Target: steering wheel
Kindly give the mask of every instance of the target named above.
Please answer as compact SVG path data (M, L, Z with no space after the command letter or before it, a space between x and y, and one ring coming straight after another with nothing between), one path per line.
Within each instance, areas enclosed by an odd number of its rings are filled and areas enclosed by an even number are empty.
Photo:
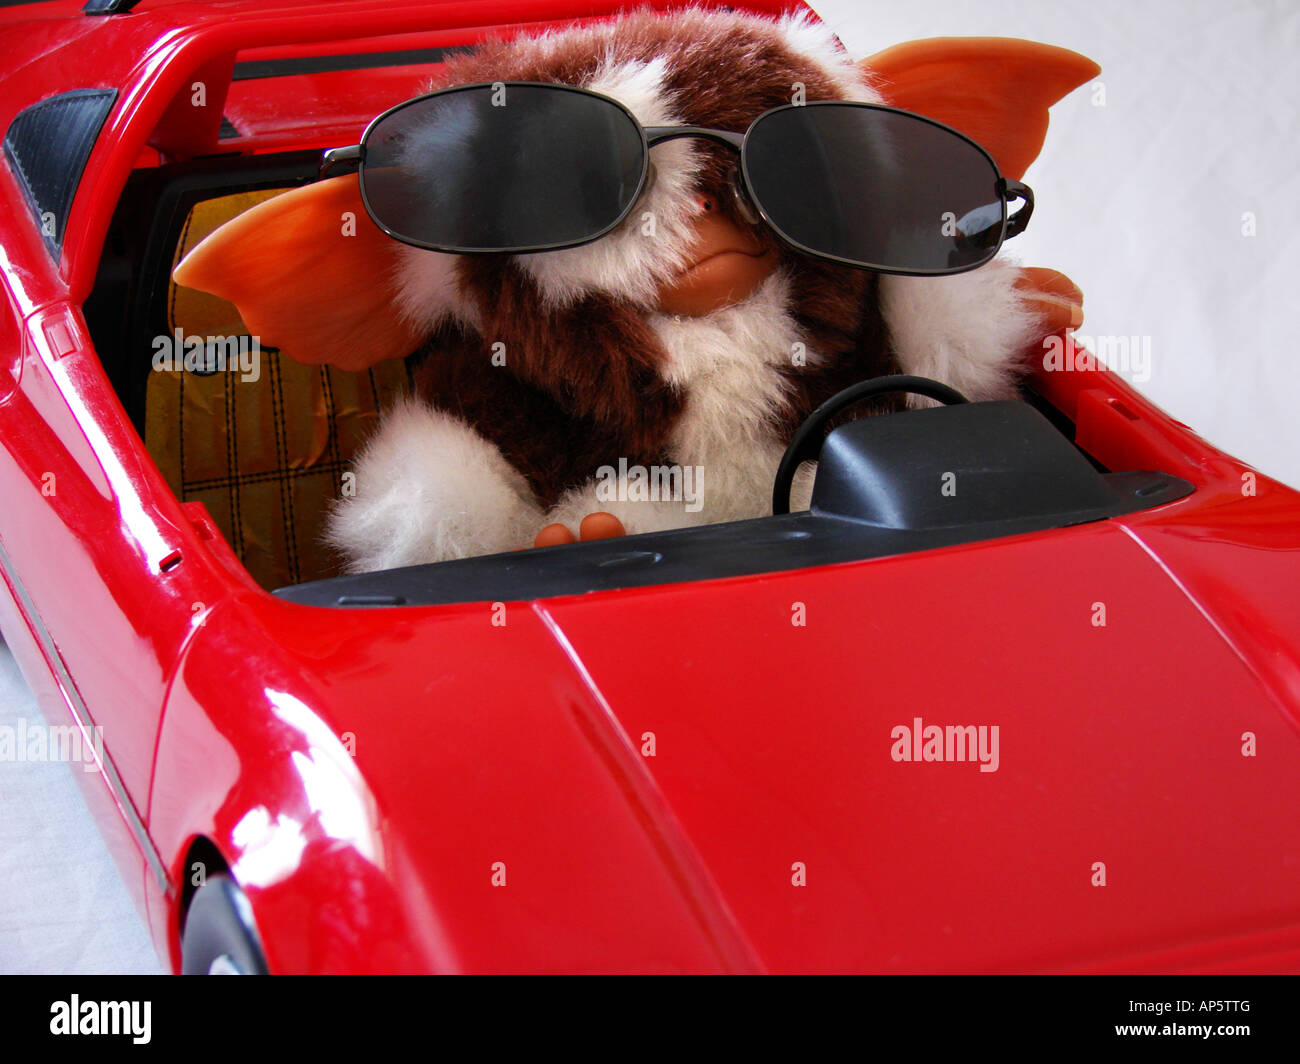
M775 516L790 513L790 494L795 473L802 462L815 458L820 451L826 424L839 412L858 401L884 394L899 393L918 394L949 405L968 403L968 399L953 388L932 379L913 375L898 374L875 378L852 385L837 393L812 411L795 432L781 460L774 480L772 509Z

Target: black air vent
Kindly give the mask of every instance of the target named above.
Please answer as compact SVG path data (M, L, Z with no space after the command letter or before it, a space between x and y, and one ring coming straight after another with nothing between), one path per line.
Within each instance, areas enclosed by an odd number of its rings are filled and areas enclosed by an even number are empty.
M116 90L93 89L67 92L33 105L18 114L10 125L3 143L5 156L22 186L51 256L57 261L60 257L68 214L86 163L99 131L115 100Z

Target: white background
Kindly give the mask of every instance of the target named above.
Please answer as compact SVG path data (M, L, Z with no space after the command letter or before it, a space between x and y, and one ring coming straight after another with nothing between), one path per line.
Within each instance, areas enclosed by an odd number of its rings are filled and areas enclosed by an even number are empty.
M814 5L856 57L920 36L1017 36L1071 48L1099 62L1106 104L1094 106L1095 85L1083 87L1055 108L1044 152L1025 177L1038 195L1033 223L1008 249L1027 265L1051 266L1068 273L1085 292L1084 334L1151 337L1151 379L1135 386L1213 443L1271 475L1300 487L1300 432L1293 410L1300 381L1288 323L1294 313L1300 209L1296 54L1300 53L1300 3L1290 0L1251 3L1196 0L1134 3L1130 0L912 0L908 3L816 0ZM0 772L0 972L134 972L159 970L141 921L133 911L65 764L7 765ZM0 725L39 717L6 652L0 650ZM1242 215L1255 214L1256 237L1242 236Z

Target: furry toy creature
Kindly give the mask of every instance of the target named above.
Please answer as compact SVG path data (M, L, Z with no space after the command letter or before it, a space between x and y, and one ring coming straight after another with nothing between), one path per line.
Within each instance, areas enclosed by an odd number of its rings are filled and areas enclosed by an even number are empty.
M234 301L252 333L299 361L359 369L385 358L410 356L416 395L389 412L356 463L356 495L338 501L327 530L353 572L387 568L591 537L761 516L769 512L773 474L794 429L820 403L855 381L900 371L939 379L977 400L1012 397L1024 359L1045 335L1079 322L1081 294L1059 273L1018 269L999 257L972 271L946 276L895 276L846 266L795 251L760 222L735 189L736 151L712 140L683 137L650 148L654 179L624 223L584 245L518 254L451 254L397 242L369 221L355 175L331 178L271 199L224 226L177 266L176 280ZM590 89L621 102L646 127L684 125L743 133L758 114L803 99L881 103L941 120L984 145L1007 178L1019 178L1042 144L1050 104L1098 73L1094 63L1063 49L1004 39L940 39L908 43L855 63L826 28L806 15L780 19L689 9L665 15L642 12L538 36L487 42L446 62L443 86L541 81ZM646 499L637 471L664 467L698 470L693 498ZM795 501L809 497L807 477L796 483Z

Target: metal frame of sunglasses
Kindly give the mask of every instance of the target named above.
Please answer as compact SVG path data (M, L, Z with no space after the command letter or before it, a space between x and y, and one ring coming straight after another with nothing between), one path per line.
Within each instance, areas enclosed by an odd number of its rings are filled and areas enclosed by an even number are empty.
M334 170L356 165L362 202L375 225L398 242L433 251L462 255L521 254L564 249L594 243L622 225L649 188L653 167L649 148L674 139L699 138L726 145L738 153L740 181L733 180L733 193L742 199L742 209L753 213L788 247L812 257L878 273L918 276L939 276L961 273L978 268L994 258L1005 241L1023 233L1034 210L1034 195L1028 184L1004 177L993 158L983 146L959 130L926 116L884 105L852 101L812 101L782 105L768 109L756 117L743 133L693 126L644 126L622 101L585 88L545 82L510 81L473 83L437 90L395 105L373 119L366 127L358 144L327 150L322 155L318 178L325 179ZM621 111L639 133L642 144L641 171L636 190L615 221L581 239L541 245L516 245L489 248L431 244L396 232L377 216L366 193L366 147L374 131L397 113L451 93L487 89L497 91L521 87L536 88L574 93L606 102ZM756 127L774 114L820 107L858 108L897 115L938 128L967 144L985 157L996 179L994 187L1001 203L1001 223L995 243L983 235L982 251L988 251L978 261L934 269L907 268L885 263L870 263L817 250L791 238L769 214L754 191L747 166L746 146ZM1014 214L1009 213L1010 202L1021 201L1025 205Z

